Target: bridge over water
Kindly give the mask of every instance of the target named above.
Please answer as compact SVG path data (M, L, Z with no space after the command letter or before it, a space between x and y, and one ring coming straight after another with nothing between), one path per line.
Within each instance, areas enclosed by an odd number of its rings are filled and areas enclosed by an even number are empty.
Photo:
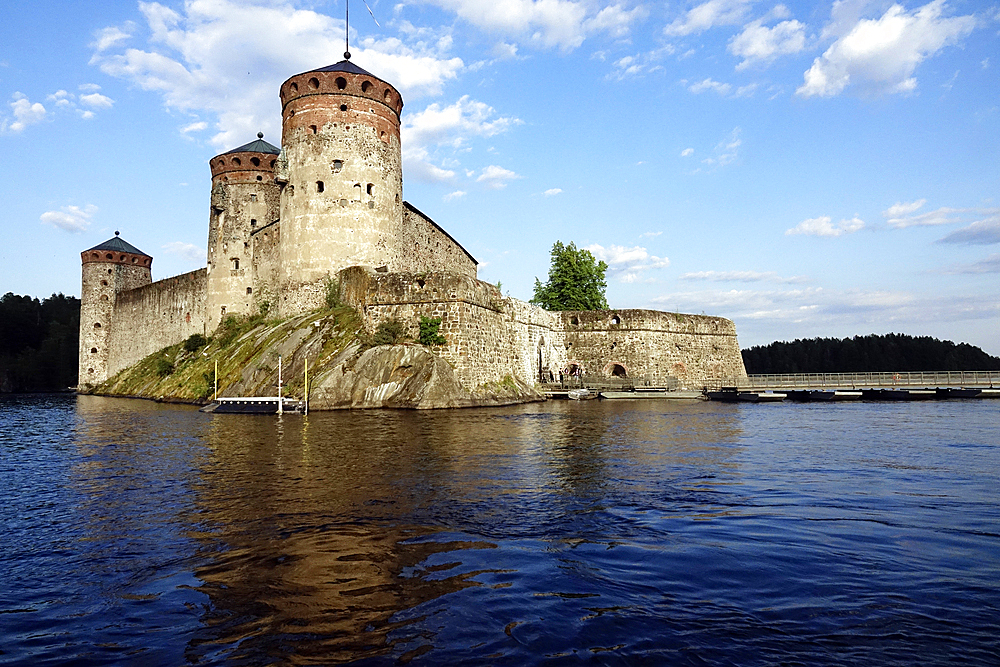
M941 371L937 372L883 372L754 375L727 378L720 381L718 386L736 387L741 390L771 390L775 391L856 389L963 388L991 388L1000 387L1000 371Z

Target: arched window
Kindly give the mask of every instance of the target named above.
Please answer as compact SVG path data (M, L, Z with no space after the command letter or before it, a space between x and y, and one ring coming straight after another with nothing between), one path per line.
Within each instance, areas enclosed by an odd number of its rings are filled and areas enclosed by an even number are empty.
M614 315L611 319L611 324L614 325L618 325L621 323L621 319L618 315Z
M239 270L239 258L233 258L231 259L232 265L232 270Z
M316 188L318 193L320 193L324 192L325 188L324 182L322 181L317 181L316 184Z
M612 369L611 375L615 377L619 377L623 378L627 377L627 371L623 366L619 364L615 364Z
M338 159L333 161L332 169L334 173L339 173L342 169L343 165L343 161Z
M338 77L335 82L337 87L339 90L343 90L346 88L347 84L346 80L342 77Z
M374 195L374 184L368 182L366 190L367 194L367 195L372 196Z
M92 347L90 351L91 354L96 354L98 351L99 350L95 347Z
M319 80L315 77L313 77L308 80L308 84L309 88L314 90L319 88Z
M362 83L361 88L363 92L367 93L372 86L371 82L366 80Z
M93 326L95 329L99 329L103 327L102 326L101 323L97 322L95 322Z
M251 163L255 166L260 166L260 159L256 157L252 157L251 159Z
M361 192L362 192L360 184L355 184L353 188L354 192L354 201L361 201Z
M232 163L237 166L239 166L241 165L241 161L239 158L235 157L232 159Z
M113 254L109 253L106 254L106 259L111 260L113 260Z

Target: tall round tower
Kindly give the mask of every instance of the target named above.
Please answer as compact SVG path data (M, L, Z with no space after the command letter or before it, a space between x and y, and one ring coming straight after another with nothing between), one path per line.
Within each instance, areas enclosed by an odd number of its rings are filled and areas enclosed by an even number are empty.
M79 385L100 383L107 379L110 351L107 344L113 324L123 325L114 321L114 311L117 294L151 283L151 264L153 258L121 239L117 230L113 238L81 253L82 267L82 276L79 348Z
M322 278L350 265L388 266L392 271L398 264L396 240L401 232L403 216L400 135L400 114L403 103L398 91L390 84L346 60L330 66L292 76L279 88L282 107L282 159L279 180L284 186L281 201L280 279L283 311L294 312L322 300L315 286Z
M253 312L264 302L272 298L273 287L256 280L253 244L257 233L269 227L278 220L280 189L275 180L275 170L280 149L263 140L263 133L258 133L256 140L210 159L212 178L211 205L208 240L206 326L208 331L214 330L222 319L229 314L247 314Z

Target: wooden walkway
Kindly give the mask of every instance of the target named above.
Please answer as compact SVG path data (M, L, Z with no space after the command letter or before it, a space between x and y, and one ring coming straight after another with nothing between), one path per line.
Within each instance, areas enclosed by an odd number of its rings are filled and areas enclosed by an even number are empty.
M987 388L1000 387L1000 371L944 371L940 372L851 373L759 375L726 378L718 382L715 388L725 386L743 389L792 390L906 388Z

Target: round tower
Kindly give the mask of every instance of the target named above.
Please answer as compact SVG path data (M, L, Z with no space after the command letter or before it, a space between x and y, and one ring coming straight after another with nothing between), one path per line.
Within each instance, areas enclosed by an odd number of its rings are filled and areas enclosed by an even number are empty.
M108 344L113 325L123 326L122 322L115 322L115 305L118 294L151 283L151 264L153 258L121 239L117 230L114 237L103 243L81 253L82 267L81 307L80 315L79 382L80 386L101 383L108 378L108 365L111 351Z
M212 178L211 205L208 239L206 324L208 332L214 330L223 318L232 314L255 313L274 291L274 275L257 275L258 262L264 274L274 274L277 258L254 258L256 241L276 233L279 210L280 189L274 176L280 149L263 140L263 133L258 133L256 140L210 159Z
M314 286L326 276L351 265L386 266L393 270L398 265L396 248L403 221L400 118L403 102L395 87L346 60L334 65L292 76L280 88L282 111L282 168L278 177L284 188L281 199L281 264L282 310L292 312L317 304L322 298Z

